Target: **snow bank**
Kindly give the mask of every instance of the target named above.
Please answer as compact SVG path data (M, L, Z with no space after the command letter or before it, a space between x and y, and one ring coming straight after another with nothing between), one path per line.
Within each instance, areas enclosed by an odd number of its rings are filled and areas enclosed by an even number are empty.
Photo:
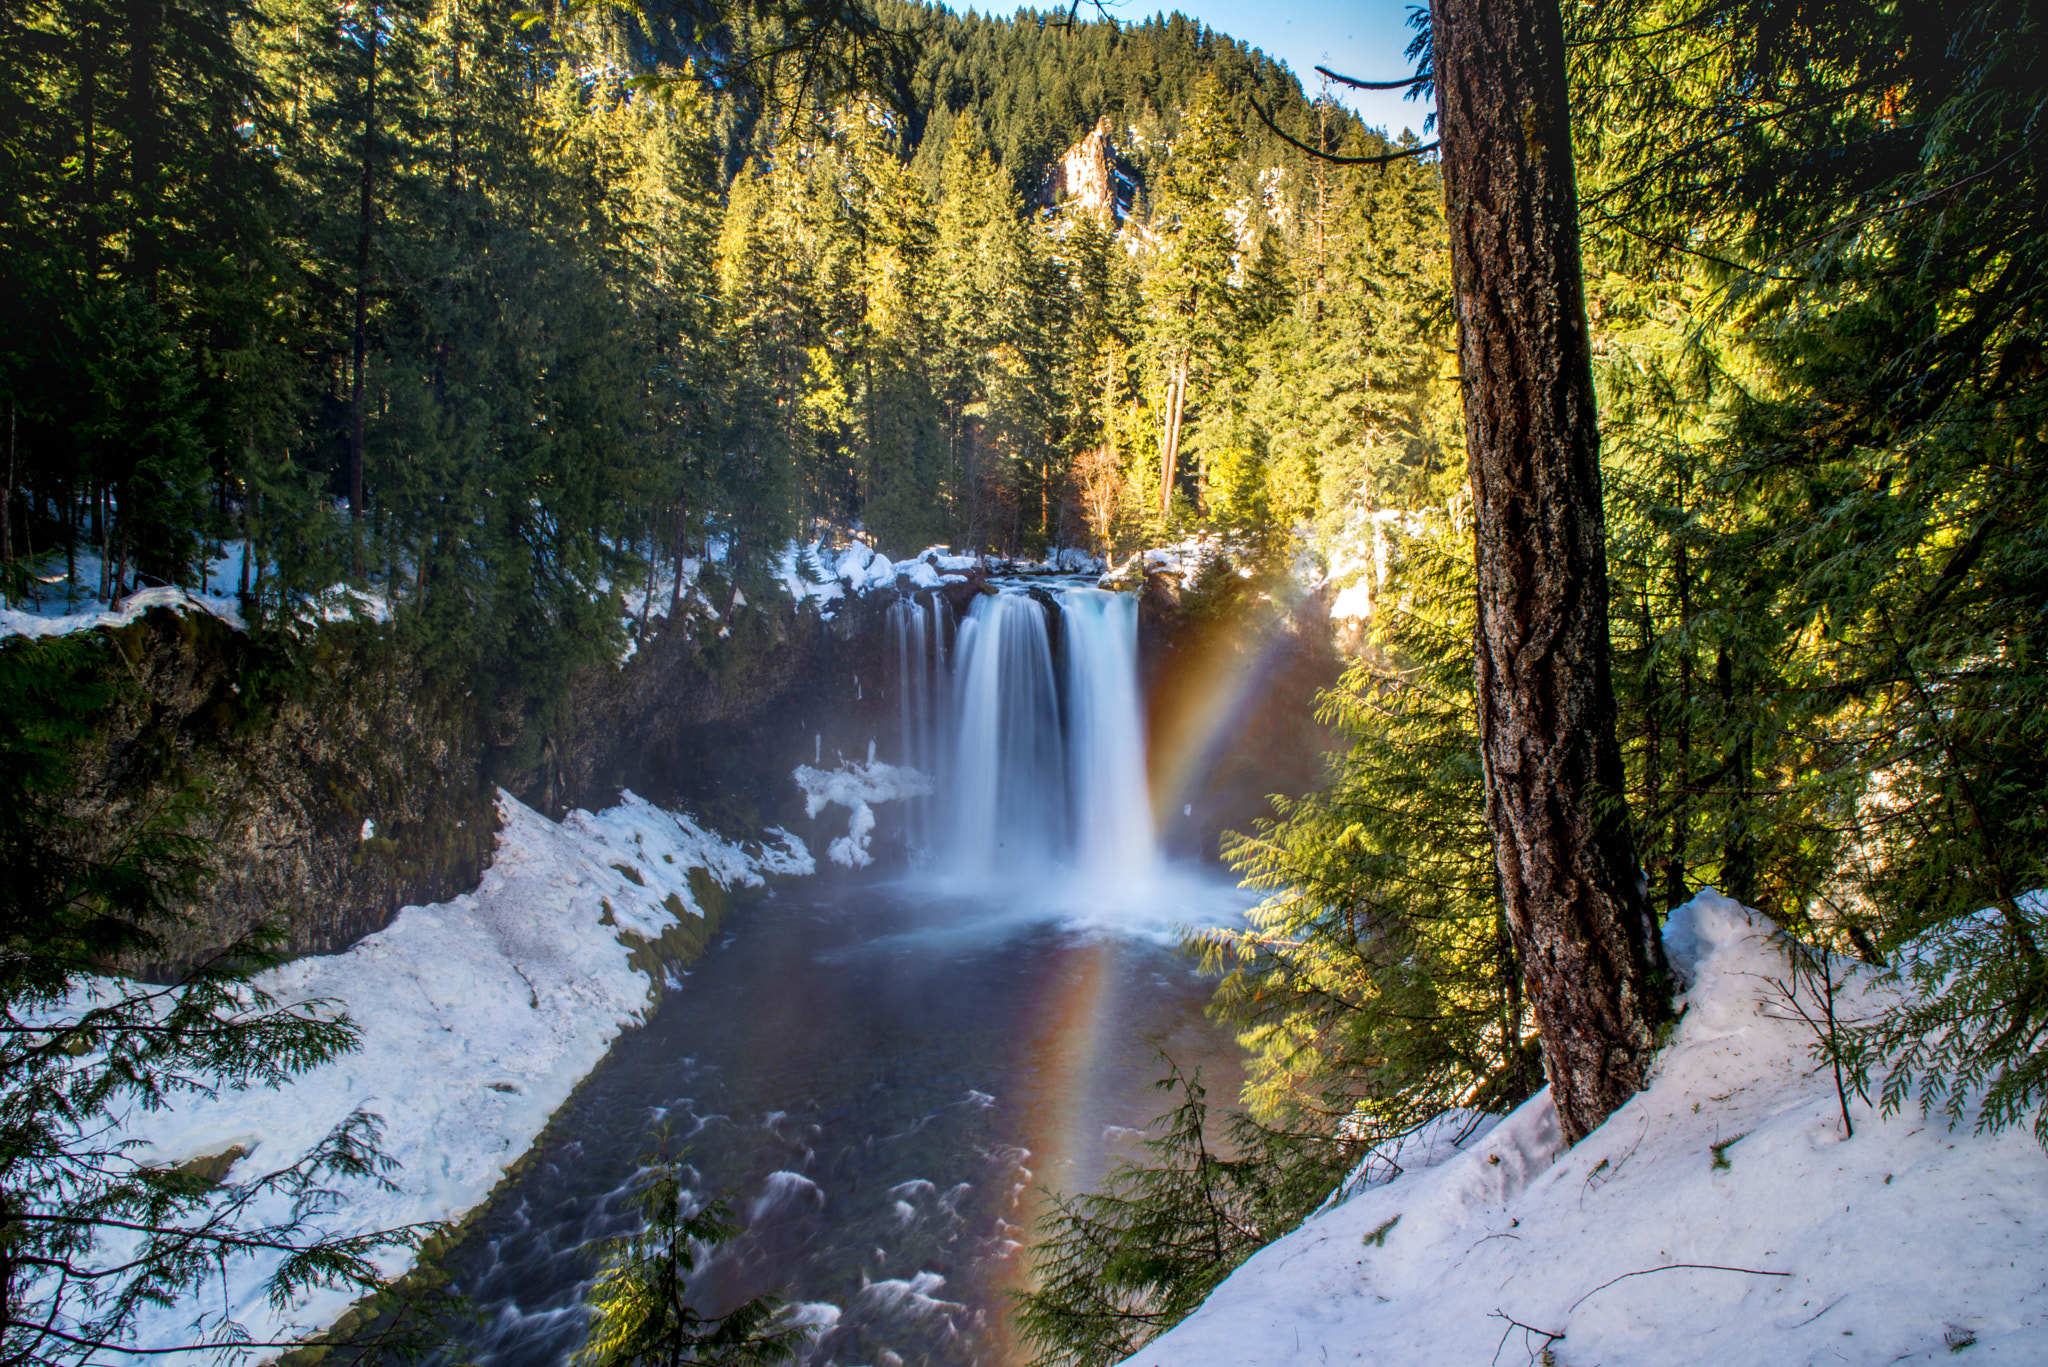
M1537 1362L1636 1367L1937 1361L1968 1345L1967 1362L2048 1363L2048 1158L2025 1128L1987 1136L1952 1130L1915 1112L1883 1119L1852 1099L1853 1139L1845 1139L1831 1074L1813 1063L1813 1037L1772 983L1789 979L1787 962L1762 918L1710 890L1673 914L1665 937L1674 964L1692 983L1653 1085L1566 1153L1547 1092L1451 1151L1337 1202L1246 1262L1191 1318L1129 1359L1135 1367L1370 1361L1378 1367ZM1855 969L1837 1007L1853 1017L1877 1007L1885 990Z
M178 1101L175 1110L131 1116L129 1135L144 1144L141 1160L171 1164L241 1146L247 1152L230 1177L285 1165L359 1108L382 1117L384 1148L398 1163L388 1191L371 1182L341 1182L328 1230L339 1235L459 1216L479 1203L625 1027L639 1020L650 1003L650 981L629 964L624 934L653 940L685 914L701 915L687 875L699 867L726 888L759 885L763 873L810 873L814 863L800 839L778 832L782 844L754 856L627 791L617 807L552 822L500 791L497 853L476 891L439 904L404 908L389 926L337 956L301 959L261 975L258 984L282 1001L339 1000L362 1030L362 1048L275 1091L263 1089ZM341 1293L319 1292L279 1315L258 1292L275 1259L256 1258L232 1268L229 1305L258 1340L326 1327L347 1304ZM144 1326L144 1343L177 1341L183 1315L158 1311Z
M871 803L929 796L934 790L931 778L916 769L876 761L871 754L865 763L846 763L830 771L800 765L792 775L806 796L806 814L814 819L830 803L850 809L849 834L831 840L827 852L832 861L849 868L866 867L874 862L869 843L875 823Z
M152 587L130 594L111 609L47 614L25 609L10 608L0 609L0 638L18 635L33 638L57 636L98 628L127 626L152 607L167 607L180 612L200 611L214 616L238 630L247 630L235 597L196 593L173 587Z

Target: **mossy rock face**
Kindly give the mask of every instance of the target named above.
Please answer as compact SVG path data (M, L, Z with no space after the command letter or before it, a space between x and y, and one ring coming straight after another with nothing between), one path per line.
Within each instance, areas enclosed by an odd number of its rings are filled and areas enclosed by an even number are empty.
M195 832L209 842L217 875L164 938L162 962L129 966L147 975L166 974L233 941L259 920L283 921L290 952L332 952L381 927L402 904L444 900L475 885L492 846L496 823L491 793L480 786L475 728L460 690L438 689L374 628L338 625L325 631L296 659L205 614L153 609L129 625L105 630L125 683L77 754L78 783L64 814L87 851L120 841L135 819L187 785L203 792L208 810Z
M664 929L660 937L653 939L623 931L618 938L629 950L629 964L650 979L650 999L657 999L671 972L686 968L700 958L733 908L737 899L704 868L692 867L687 874L692 896L703 913L701 917L690 911L676 894L670 893L663 903L677 920Z
M788 713L835 691L839 673L881 678L880 603L849 608L839 626L860 622L851 640L837 639L815 615L746 610L734 617L730 637L700 643L692 630L654 631L627 667L596 666L571 679L565 719L552 728L511 712L488 689L430 675L382 626L330 623L303 643L241 632L207 614L153 609L127 626L107 629L109 673L122 684L95 734L77 749L78 788L65 814L87 851L117 842L137 818L186 785L197 784L210 807L201 829L220 872L165 940L160 962L127 966L145 976L165 976L239 938L259 920L283 921L287 953L335 953L385 925L401 906L444 901L475 886L493 851L499 784L555 819L572 806L602 809L627 785L656 801L700 811L728 836L756 839L775 814L753 795L787 785L780 755L766 768L752 738L788 732ZM739 782L703 782L713 772L738 774Z

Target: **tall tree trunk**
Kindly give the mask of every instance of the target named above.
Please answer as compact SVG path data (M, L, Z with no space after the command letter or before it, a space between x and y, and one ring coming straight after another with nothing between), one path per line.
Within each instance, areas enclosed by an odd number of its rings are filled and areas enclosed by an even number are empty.
M381 36L381 12L372 7L365 56L366 63L358 235L356 246L348 471L348 495L352 524L360 521L364 500L365 428L365 373L367 354L367 294L374 194L374 156L377 127L376 104L377 62ZM360 532L354 534L356 571L361 572Z
M1693 688L1693 662L1691 646L1684 640L1691 623L1691 577L1687 547L1681 542L1674 548L1674 569L1680 629L1680 647L1678 665L1678 706L1676 722L1676 756L1673 780L1673 798L1665 873L1665 894L1670 908L1680 906L1687 898L1686 874L1687 870L1691 792Z
M77 96L80 131L80 162L83 197L80 220L87 283L96 282L99 276L102 229L100 215L97 148L98 25L88 20L82 27L76 49L79 74Z
M1645 1084L1657 1022L1667 1014L1658 942L1627 824L1611 682L1607 584L1595 406L1585 314L1561 20L1554 0L1432 0L1434 55L1476 530L1478 582L1477 685L1487 807L1502 887L1564 1137L1576 1143Z
M1184 349L1171 370L1166 405L1166 420L1163 446L1160 514L1162 519L1169 515L1171 495L1175 480L1190 354Z
M158 35L162 17L156 0L136 0L130 12L130 66L126 116L128 120L131 200L130 281L140 286L150 303L157 303L160 248L157 232L159 157L155 79Z
M1756 901L1754 844L1750 830L1749 793L1752 748L1747 720L1741 717L1736 704L1737 691L1731 654L1725 645L1718 649L1716 659L1716 681L1723 723L1731 728L1734 738L1724 767L1730 796L1727 821L1724 827L1721 878L1722 890L1736 900L1750 905Z
M14 600L12 585L13 578L12 505L15 487L16 465L14 406L10 401L7 475L4 490L0 490L0 566L4 566L4 582L0 582L0 604L11 607Z

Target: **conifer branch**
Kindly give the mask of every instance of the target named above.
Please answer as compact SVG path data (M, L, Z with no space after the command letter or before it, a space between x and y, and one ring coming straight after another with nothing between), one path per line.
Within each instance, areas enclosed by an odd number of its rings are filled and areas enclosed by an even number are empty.
M1363 81L1340 74L1324 66L1319 65L1314 68L1317 72L1333 81L1356 89L1369 90L1391 90L1406 89L1427 83L1433 79L1433 73L1426 70L1414 76L1397 81L1377 82Z
M1247 92L1246 98L1266 128L1294 148L1312 157L1332 164L1359 166L1383 165L1412 158L1435 151L1439 145L1435 140L1396 152L1381 155L1361 157L1344 156L1319 150L1308 145L1280 129L1256 97Z

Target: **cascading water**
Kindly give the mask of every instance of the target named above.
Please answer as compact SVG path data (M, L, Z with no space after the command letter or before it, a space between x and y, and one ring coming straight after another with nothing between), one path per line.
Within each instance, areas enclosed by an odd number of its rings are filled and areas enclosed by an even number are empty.
M935 595L925 605L905 599L890 606L887 625L896 650L903 763L926 774L937 774L944 766L944 757L949 748L937 721L934 699L946 696L947 682L948 637L954 620L947 600ZM913 851L929 850L933 837L930 800L922 797L905 800L907 836Z
M1060 594L1067 705L1067 742L1075 868L1090 878L1134 883L1151 877L1157 856L1146 770L1144 720L1137 681L1137 604L1132 596L1080 587Z
M1137 683L1135 600L1091 587L1058 591L1058 665L1055 669L1053 613L1037 594L1007 585L1001 592L979 597L959 624L949 665L944 647L943 600L934 597L931 609L901 602L890 617L897 644L904 761L938 777L934 816L911 812L911 838L940 873L970 879L1064 867L1095 882L1125 885L1148 879L1158 861L1145 770L1143 718Z
M1033 598L1020 592L979 597L960 626L952 683L954 728L950 764L941 767L939 797L949 811L940 857L946 873L971 878L1046 866L1065 846L1065 766L1059 719L1059 699L1044 611Z

